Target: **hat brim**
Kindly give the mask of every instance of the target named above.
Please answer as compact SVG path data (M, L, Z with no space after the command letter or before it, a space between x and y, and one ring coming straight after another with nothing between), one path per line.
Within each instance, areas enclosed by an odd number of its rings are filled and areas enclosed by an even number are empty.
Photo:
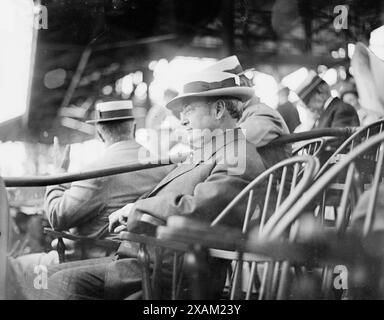
M182 100L187 98L198 97L215 97L213 96L221 97L219 96L226 97L231 97L236 98L244 102L248 101L253 97L255 93L254 89L247 87L229 87L227 88L223 88L206 91L197 93L183 94L176 97L167 103L166 107L172 111L177 117L180 117L180 113L183 108Z
M132 116L123 116L125 117L121 117L107 118L103 119L87 120L86 123L97 123L108 122L120 120L126 120L131 119L133 120L138 117Z

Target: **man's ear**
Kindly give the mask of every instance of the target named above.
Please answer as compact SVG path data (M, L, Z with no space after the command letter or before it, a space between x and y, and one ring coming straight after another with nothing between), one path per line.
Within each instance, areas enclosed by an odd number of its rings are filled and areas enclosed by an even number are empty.
M215 105L214 110L214 115L217 120L223 118L226 109L225 102L222 100L218 100Z

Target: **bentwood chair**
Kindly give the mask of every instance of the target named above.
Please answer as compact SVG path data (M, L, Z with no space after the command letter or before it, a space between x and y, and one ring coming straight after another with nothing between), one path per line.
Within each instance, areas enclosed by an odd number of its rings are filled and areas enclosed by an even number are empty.
M359 129L341 144L321 167L315 179L317 179L333 166L347 156L351 150L371 137L380 133L384 130L384 120L380 120L365 127ZM344 184L346 171L340 173L337 178L329 186L312 202L317 204L318 215L317 215L321 222L329 226L333 226L334 225L337 212L337 205L340 200L340 196L345 186ZM375 155L376 151L373 147L369 152L360 155L356 165L358 167L360 175L353 185L354 192L350 194L351 199L348 210L352 212L355 201L353 198L357 196L369 186L372 180L376 161Z
M355 177L360 175L359 162L362 156L369 154L375 164L372 173L373 177L370 187L370 193L361 233L364 238L370 235L375 221L375 215L383 213L374 211L378 197L383 196L377 192L382 179L384 156L384 132L374 136L357 146L338 162L323 174L300 198L275 225L268 225L262 230L263 236L270 240L274 240L283 236L285 231L293 225L299 218L305 214L313 214L313 212L308 212L310 205L336 179L342 174L344 178L344 187L340 199L335 232L340 237L338 241L342 241L342 237L348 230L350 223L351 214L348 210L348 204L355 180ZM322 283L321 287L324 299L329 297L331 290L333 269L331 265L323 266ZM286 289L288 280L289 272L285 270L281 279L281 287ZM283 289L280 297L287 297L288 293ZM323 227L325 233L328 229ZM371 279L374 286L375 281Z
M327 161L323 164L318 173L316 177L319 177L333 165L341 160L341 159L358 145L367 140L371 137L384 131L384 118L371 124L367 126L361 128L354 133L340 145ZM369 165L369 163L364 163L364 165Z
M108 239L109 234L108 229L109 224L107 224L99 230L87 236L76 235L72 233L64 231L57 231L50 228L44 228L44 233L47 235L57 239L56 251L58 252L59 260L60 263L64 263L67 259L66 254L67 247L65 244L64 239L67 239L71 241L76 242L76 245L80 247L81 251L81 256L79 257L81 260L86 259L86 252L90 247L94 248L95 247L103 248L106 252L115 252L119 244L115 241Z
M295 147L292 152L292 155L295 156L305 155L309 155L317 157L324 149L326 145L326 140L323 138L318 138L305 142L299 146Z
M8 244L9 238L9 212L7 192L3 181L0 176L0 300L6 300L6 291L7 269Z
M200 243L204 248L211 237L221 237L221 241L228 235L221 223L226 216L231 214L234 207L241 202L247 202L247 207L244 217L241 234L245 235L251 225L257 225L260 234L264 227L270 224L276 224L310 184L318 169L318 161L315 157L302 156L285 160L270 168L254 180L232 200L211 224L208 231L204 233L204 227L201 223L196 225L193 221L180 222L181 217L171 217L168 227L158 227L158 240L163 241L169 241L189 247L183 266L189 270L188 274L197 275L202 268L197 261L203 262ZM223 293L223 298L237 299L242 298L249 299L255 295L254 287L259 290L258 298L268 298L272 285L273 276L271 271L274 267L266 257L256 257L252 255L243 255L234 250L215 248L214 240L208 254L211 258L232 261L232 267L229 271L228 283ZM192 282L195 287L193 298L213 298L206 295L209 284L197 280ZM250 274L245 294L242 289L243 266L245 262L250 268ZM255 194L260 186L266 187L263 191L263 202L260 207L256 200ZM264 264L264 273L260 284L257 275L257 266L260 262ZM178 283L185 273L181 267L175 277L174 283Z

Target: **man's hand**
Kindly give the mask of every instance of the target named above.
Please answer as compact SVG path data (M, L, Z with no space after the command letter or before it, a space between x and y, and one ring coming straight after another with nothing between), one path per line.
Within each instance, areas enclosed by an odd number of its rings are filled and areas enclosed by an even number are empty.
M54 167L54 172L57 173L62 173L67 172L69 167L70 161L70 145L66 145L65 149L63 154L61 154L59 145L59 141L57 137L54 137L53 149Z
M113 232L118 233L124 230L126 227L129 215L133 206L134 206L134 203L130 203L118 210L109 215L109 232Z

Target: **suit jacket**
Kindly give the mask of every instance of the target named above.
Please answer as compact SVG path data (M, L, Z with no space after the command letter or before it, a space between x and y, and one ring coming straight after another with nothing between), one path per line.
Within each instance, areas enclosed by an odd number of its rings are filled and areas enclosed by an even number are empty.
M321 115L316 124L314 128L326 128L351 127L355 127L360 125L359 118L355 108L350 105L345 103L338 98L334 98L327 107Z
M202 153L195 151L193 161L186 161L171 172L148 194L137 201L131 210L128 220L128 229L137 220L143 220L148 221L148 217L153 217L152 223L163 224L169 216L180 215L198 219L202 221L211 222L229 203L242 190L256 177L266 170L266 163L272 163L265 161L254 146L246 140L240 129L226 131L225 139L219 139L222 143L209 144ZM132 267L132 259L126 259L136 255L137 245L130 242L123 242L118 251L120 262L110 264L108 268L108 288L121 288L123 282L129 287ZM216 292L220 291L225 279L225 272L226 264L222 262L212 261L210 265L212 272L211 289ZM223 223L231 226L240 228L244 217L247 201L243 201L224 219ZM260 196L260 192L255 190L254 206L262 205L264 198ZM265 185L261 185L258 190L265 192ZM153 258L153 248L149 248L150 254ZM170 267L166 262L164 268ZM255 215L252 219L258 219Z
M277 111L262 103L260 103L255 97L249 101L245 107L241 118L238 123L238 125L243 131L248 141L255 145L257 147L261 147L267 145L268 143L284 134L290 134L289 130L283 118Z
M127 204L135 201L142 195L154 188L174 167L174 165L169 166L154 168L147 170L109 176L74 182L69 186L60 185L47 187L45 200L46 214L51 225L56 230L66 230L70 229L75 234L86 236L99 230L108 223L108 216L115 211ZM132 163L136 163L141 146L133 140L129 140L116 143L108 147L102 155L85 169L93 170ZM98 254L96 249L90 251L88 257L100 256L102 253Z
M293 133L297 126L299 126L301 123L298 111L297 109L291 102L287 101L286 103L282 104L277 107L277 111L280 113L287 125L290 132L291 133Z

